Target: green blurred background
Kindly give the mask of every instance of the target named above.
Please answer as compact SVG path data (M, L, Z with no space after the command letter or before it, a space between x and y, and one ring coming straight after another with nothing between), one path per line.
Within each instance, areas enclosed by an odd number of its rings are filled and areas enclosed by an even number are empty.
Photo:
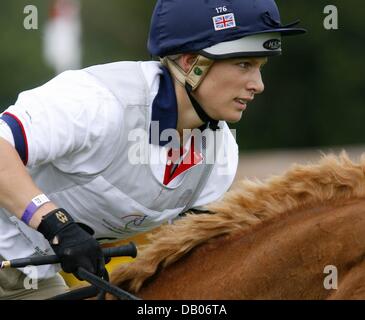
M331 0L327 1L317 0L304 1L296 0L277 0L284 24L300 18L304 27L309 31L307 35L283 39L283 56L273 58L265 68L263 74L266 90L248 109L240 123L233 126L237 131L237 137L241 151L250 150L280 148L293 148L365 144L365 135L362 122L365 118L365 86L364 81L365 61L365 10L360 0ZM44 61L42 50L42 38L50 2L43 0L21 1L2 0L0 15L0 111L15 102L18 94L22 91L42 84L54 76L54 72ZM155 1L139 0L134 1L114 0L82 0L81 4L83 36L82 40L83 52L83 66L123 60L150 60L146 45L150 19ZM326 30L323 25L324 16L323 9L328 3L337 6L339 17L339 30ZM23 11L27 4L33 4L38 8L39 18L39 30L24 30L23 21L26 16Z

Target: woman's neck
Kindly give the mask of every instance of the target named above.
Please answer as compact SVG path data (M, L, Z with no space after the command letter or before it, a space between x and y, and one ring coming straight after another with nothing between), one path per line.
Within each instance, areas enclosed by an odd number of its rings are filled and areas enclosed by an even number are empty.
M205 123L200 119L191 103L191 102L184 87L175 80L175 89L177 101L178 113L177 129L181 137L183 137L183 129L193 129L201 127Z

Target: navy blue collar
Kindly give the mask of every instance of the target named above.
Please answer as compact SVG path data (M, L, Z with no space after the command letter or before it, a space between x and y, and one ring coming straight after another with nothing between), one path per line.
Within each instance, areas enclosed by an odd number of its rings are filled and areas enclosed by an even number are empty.
M167 129L176 129L177 127L178 114L177 101L173 78L165 66L161 66L162 73L160 76L160 81L159 90L153 102L152 107L152 121L158 121L159 125L159 136L160 138L162 132ZM162 146L166 145L170 141L162 141L161 142L159 138L158 145ZM151 126L150 129L150 143L157 144L157 141L152 141L151 136Z

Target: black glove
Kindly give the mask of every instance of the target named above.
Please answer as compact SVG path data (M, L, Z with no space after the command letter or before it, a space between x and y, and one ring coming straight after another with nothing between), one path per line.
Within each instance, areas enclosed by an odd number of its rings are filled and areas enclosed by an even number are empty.
M81 280L77 273L78 267L82 267L88 271L99 276L104 275L105 265L104 257L98 242L87 232L75 222L69 214L63 209L57 209L44 216L37 230L50 242L51 246L60 260L61 266L64 271L68 273L72 273L80 280Z

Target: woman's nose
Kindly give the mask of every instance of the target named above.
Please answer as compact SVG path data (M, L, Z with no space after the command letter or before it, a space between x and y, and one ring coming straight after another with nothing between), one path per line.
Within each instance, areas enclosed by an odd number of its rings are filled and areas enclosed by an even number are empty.
M259 70L255 71L247 86L247 90L248 90L255 93L255 94L259 94L263 92L265 88L262 78L261 73L262 72L258 69Z

